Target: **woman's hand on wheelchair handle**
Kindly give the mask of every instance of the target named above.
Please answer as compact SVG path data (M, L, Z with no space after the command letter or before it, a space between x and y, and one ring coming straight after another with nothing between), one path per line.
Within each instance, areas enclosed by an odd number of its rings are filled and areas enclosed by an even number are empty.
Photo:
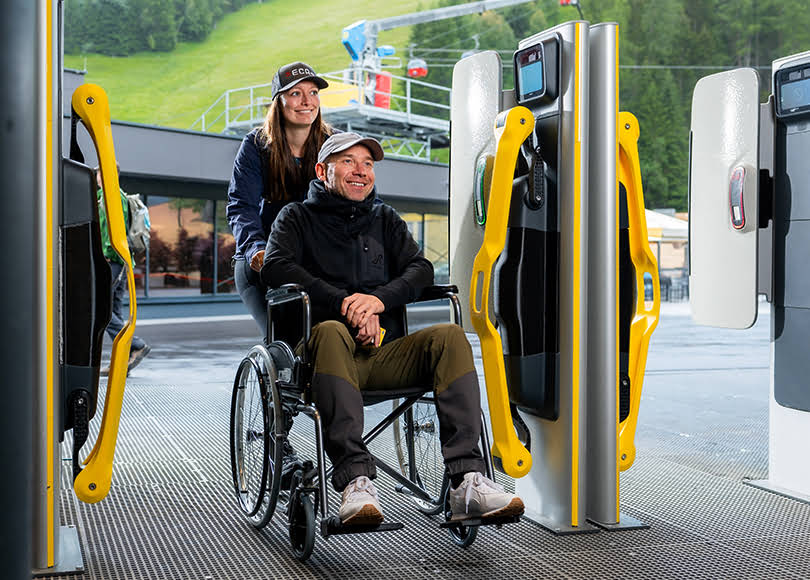
M260 272L264 261L265 250L259 250L252 258L250 264L251 269L257 272Z
M361 328L365 326L369 320L371 316L384 312L385 308L383 303L375 296L367 294L355 293L345 298L342 303L341 308L341 315L345 317L348 323L355 328ZM379 321L377 324L379 331Z

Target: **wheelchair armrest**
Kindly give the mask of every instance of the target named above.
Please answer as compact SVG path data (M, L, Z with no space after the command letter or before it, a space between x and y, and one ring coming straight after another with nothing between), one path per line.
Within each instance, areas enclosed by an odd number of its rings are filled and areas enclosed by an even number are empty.
M424 288L420 296L414 303L443 299L449 299L453 310L454 324L462 325L462 316L460 303L457 296L458 290L457 286L453 285L435 285Z
M450 296L458 293L458 288L454 285L435 285L424 288L419 298L413 302L420 302L440 299L445 298L450 298Z
M276 288L268 290L265 297L269 306L274 306L296 300L303 300L309 297L302 285L289 283Z
M269 343L277 339L274 335L274 328L272 314L273 309L287 303L296 302L301 302L301 334L304 344L308 344L311 334L311 305L309 297L303 286L297 284L289 283L267 291L265 296L267 311L267 327L265 340ZM305 347L302 352L302 361L305 365L309 363L309 358L308 349Z

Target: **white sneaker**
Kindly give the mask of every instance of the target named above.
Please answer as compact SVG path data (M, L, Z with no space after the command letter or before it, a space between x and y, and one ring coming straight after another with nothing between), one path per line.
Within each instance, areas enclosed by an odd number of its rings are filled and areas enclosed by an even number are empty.
M359 476L352 480L343 491L342 502L339 511L339 516L342 523L350 525L373 525L380 524L383 520L383 515L377 497L377 491L369 478L365 476Z
M455 489L450 489L449 502L453 521L476 518L519 516L524 513L524 504L518 496L505 492L503 487L489 479L479 472L469 472L465 474L463 482Z

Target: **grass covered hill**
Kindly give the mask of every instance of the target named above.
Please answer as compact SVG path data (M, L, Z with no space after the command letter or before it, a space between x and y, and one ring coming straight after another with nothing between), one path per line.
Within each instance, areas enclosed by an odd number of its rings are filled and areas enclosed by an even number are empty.
M303 60L322 73L347 67L351 59L341 43L342 28L358 20L381 18L423 10L418 0L388 0L384 2L365 0L338 3L333 0L271 0L263 3L249 4L237 12L225 15L206 41L199 43L179 43L172 53L145 52L126 57L112 57L94 54L65 56L65 67L88 70L84 80L101 85L108 92L112 119L187 129L226 89L269 83L276 69L287 62ZM381 33L378 43L394 45L405 66L407 59L406 47L410 27ZM65 2L65 10L70 10L70 4Z

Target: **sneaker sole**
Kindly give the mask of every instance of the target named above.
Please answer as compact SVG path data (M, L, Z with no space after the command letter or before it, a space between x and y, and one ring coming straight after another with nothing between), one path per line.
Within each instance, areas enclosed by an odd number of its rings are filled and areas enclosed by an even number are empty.
M383 514L372 504L365 504L360 510L343 521L342 524L349 525L376 525L382 523L383 519Z
M485 518L508 517L518 516L524 513L525 507L522 501L519 497L514 497L507 505L495 510L481 514L453 514L451 517L451 521L461 521L469 519L479 518L483 519Z

